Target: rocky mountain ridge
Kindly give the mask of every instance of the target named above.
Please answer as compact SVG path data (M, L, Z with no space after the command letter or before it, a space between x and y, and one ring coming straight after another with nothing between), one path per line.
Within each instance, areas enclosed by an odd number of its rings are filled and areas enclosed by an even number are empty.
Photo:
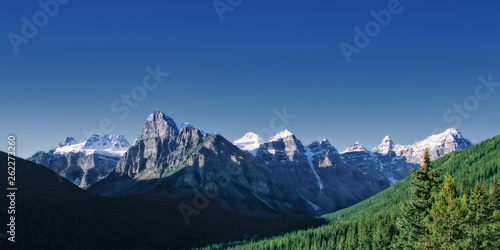
M117 163L121 157L128 149L130 145L123 135L106 135L104 136L94 135L83 142L79 143L72 137L67 137L55 148L47 152L40 151L31 156L27 160L40 164L50 169L64 177L81 188L85 189L103 179L115 168Z
M120 156L102 163L109 170L96 174L88 174L84 168L76 174L67 174L69 168L63 169L64 164L54 164L53 156L64 155L63 161L69 162L66 151L86 155L102 155L83 150L86 145L96 147L109 154L112 150L105 151L102 147L110 145L89 139L81 146L71 138L67 138L52 152L35 154L31 160L44 164L67 178L73 178L83 175L80 184L75 178L74 183L94 193L107 196L137 196L149 198L188 200L192 197L202 196L209 201L209 206L237 213L254 216L273 216L285 214L321 214L337 210L352 205L381 191L408 175L408 170L419 167L424 149L429 148L433 159L454 151L473 145L454 129L450 129L441 134L432 136L422 141L409 146L396 145L389 136L385 137L379 145L370 151L357 142L341 153L326 139L305 145L291 132L287 130L278 133L267 142L254 133L248 133L232 143L220 135L206 133L187 123L179 123L157 110L146 118L141 133L131 146L122 145L119 149L125 149ZM87 180L90 175L98 177ZM70 159L76 158L73 154Z

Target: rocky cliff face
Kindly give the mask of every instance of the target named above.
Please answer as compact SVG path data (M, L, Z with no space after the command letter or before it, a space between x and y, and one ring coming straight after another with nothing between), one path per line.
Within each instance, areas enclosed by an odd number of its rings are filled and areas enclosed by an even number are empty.
M169 117L159 111L155 111L147 119L143 127L141 135L119 161L114 171L105 179L90 188L91 192L109 196L135 195L145 197L176 199L185 199L201 194L205 197L209 197L211 206L243 214L257 216L266 216L287 211L291 213L300 212L300 208L295 209L287 198L285 188L278 185L273 180L265 163L255 158L250 154L241 150L220 135L205 133L191 126L180 126Z
M255 157L264 161L270 170L272 178L276 179L280 185L287 187L294 187L300 198L304 200L309 212L318 214L335 210L352 205L381 191L408 175L410 169L416 169L420 167L425 149L429 149L432 159L436 159L448 153L469 147L473 145L467 140L455 129L450 129L441 134L432 136L413 145L407 146L396 145L389 136L385 137L380 145L370 151L357 142L347 148L344 152L340 153L325 138L320 142L314 142L307 146L303 146L301 142L289 131L280 132L268 142L262 142L257 150L251 150Z
M255 157L265 162L273 179L276 179L279 185L286 187L288 192L296 194L303 203L309 213L320 214L346 207L365 199L390 186L390 181L382 172L376 158L360 145L356 143L345 152L341 154L331 145L327 139L305 146L289 131L280 132L268 142L262 143L255 155Z
M94 135L82 143L78 143L74 138L70 137L65 138L56 148L47 152L39 151L27 160L37 163L46 167L61 175L81 188L85 189L106 177L115 167L121 156L130 146L122 135L108 136L102 136Z
M325 208L330 206L318 201L325 201L325 196L323 182L318 174L318 169L312 163L313 159L309 148L303 146L301 142L290 131L283 131L272 138L267 142L261 144L255 155L257 159L265 163L269 171L269 175L285 193L289 199L296 200L295 204L299 204L303 207L310 213L319 213L323 212Z

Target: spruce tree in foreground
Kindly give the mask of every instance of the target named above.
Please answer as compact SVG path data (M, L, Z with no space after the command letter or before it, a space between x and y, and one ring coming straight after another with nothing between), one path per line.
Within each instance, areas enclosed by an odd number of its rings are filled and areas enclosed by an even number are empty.
M424 154L424 164L419 170L412 170L412 183L411 194L412 200L402 204L403 217L400 222L398 247L408 248L425 247L428 245L428 238L429 232L427 225L429 222L430 211L433 203L433 194L439 184L439 172L433 169L431 165L429 152L427 149Z
M491 211L489 207L488 187L484 185L483 186L477 185L472 191L469 198L468 207L467 222L466 226L467 232L467 241L469 246L475 249L479 249L483 244L488 244L487 240L488 236L488 232L486 230L488 226L486 224L490 221Z
M468 200L466 196L460 197L457 194L455 183L454 179L449 174L445 176L445 180L439 193L435 195L435 201L431 210L429 224L428 223L429 234L428 241L426 245L428 247L447 249L461 249L467 246L466 241L467 230L466 229L466 217L468 213L468 209L467 204Z

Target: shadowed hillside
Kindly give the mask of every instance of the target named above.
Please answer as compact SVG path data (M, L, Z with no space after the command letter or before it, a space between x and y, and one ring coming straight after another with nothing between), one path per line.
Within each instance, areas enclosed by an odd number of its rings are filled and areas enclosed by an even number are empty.
M125 198L110 198L97 196L84 191L45 167L20 159L16 159L16 183L18 190L16 194L16 244L1 238L0 249L119 249L123 248L134 249L180 249L196 247L214 243L241 240L252 237L255 233L262 237L322 224L323 220L304 218L284 218L273 220L256 219L207 209L201 211L198 216L192 216L190 226L186 224L178 209L179 201L173 202ZM2 187L0 203L0 222L4 225L8 224L6 191L7 181L7 164L3 164L0 173L0 182ZM0 161L6 163L7 155L0 151Z

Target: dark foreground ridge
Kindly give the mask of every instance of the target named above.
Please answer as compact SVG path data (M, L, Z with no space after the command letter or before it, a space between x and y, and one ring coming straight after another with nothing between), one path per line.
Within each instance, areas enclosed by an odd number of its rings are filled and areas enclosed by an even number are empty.
M188 226L178 210L179 201L151 200L135 198L116 198L102 197L88 193L45 167L22 159L16 158L16 183L18 190L16 194L16 244L1 238L0 249L181 249L204 246L215 243L235 241L281 234L290 231L323 225L324 220L305 217L284 217L276 219L259 219L208 209L203 210L198 216L194 216ZM3 164L0 173L0 185L2 186L0 202L0 224L3 232L8 222L7 208L8 204L6 189L7 183L7 164ZM0 161L7 163L7 154L0 151Z

